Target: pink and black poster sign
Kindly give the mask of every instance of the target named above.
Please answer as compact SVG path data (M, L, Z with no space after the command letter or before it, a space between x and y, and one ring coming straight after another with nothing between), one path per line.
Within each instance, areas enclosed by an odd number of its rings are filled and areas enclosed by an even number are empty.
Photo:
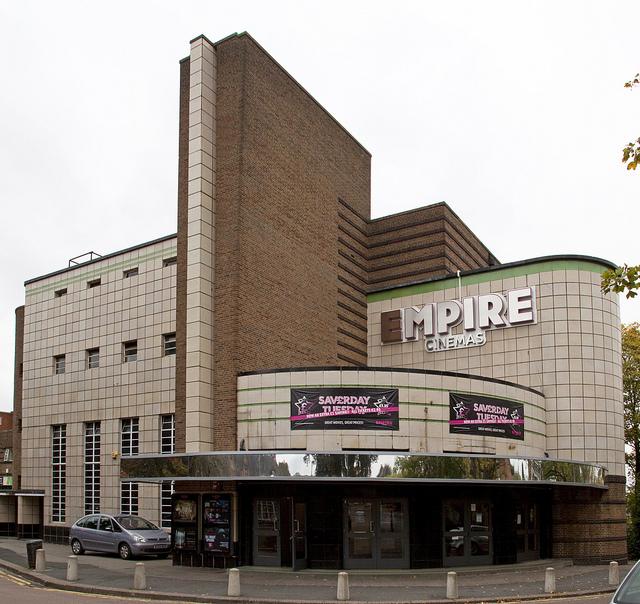
M450 414L449 425L449 433L491 436L520 440L524 440L524 404L513 401L471 394L449 393Z
M291 389L291 430L328 430L332 429L343 430L347 429L362 430L399 430L398 389L364 388L319 388L315 389Z

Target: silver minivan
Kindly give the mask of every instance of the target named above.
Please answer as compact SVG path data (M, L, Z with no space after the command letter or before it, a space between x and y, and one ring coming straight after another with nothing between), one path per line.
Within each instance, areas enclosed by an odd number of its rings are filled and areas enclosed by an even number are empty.
M164 531L142 517L126 515L112 516L101 514L91 514L80 519L70 528L69 541L73 554L79 555L87 551L118 553L122 559L129 559L135 556L148 555L157 555L161 557L167 557L171 550L171 543L170 536Z

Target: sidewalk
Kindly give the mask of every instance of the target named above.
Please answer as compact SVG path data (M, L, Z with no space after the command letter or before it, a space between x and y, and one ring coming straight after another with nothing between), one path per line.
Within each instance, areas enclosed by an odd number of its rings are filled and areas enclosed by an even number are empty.
M146 592L136 592L137 596L167 598L170 594L184 602L190 600L213 601L336 602L337 571L306 570L297 572L280 569L240 567L242 597L227 599L227 572L223 570L172 566L171 561L144 558L148 588ZM608 584L608 566L573 566L570 562L559 560L546 560L513 565L457 569L460 600L492 601L549 597L544 591L544 575L546 567L553 566L556 570L557 593L585 594L614 591ZM399 571L349 571L351 602L420 602L445 600L447 569L411 570ZM135 562L121 560L114 555L88 554L79 557L79 582L72 585L65 582L69 547L45 543L47 570L41 575L27 570L36 581L51 581L55 587L87 585L89 590L108 594L110 589L131 592ZM26 569L26 541L0 537L0 565L14 571L20 568L24 576ZM620 566L621 580L633 565Z

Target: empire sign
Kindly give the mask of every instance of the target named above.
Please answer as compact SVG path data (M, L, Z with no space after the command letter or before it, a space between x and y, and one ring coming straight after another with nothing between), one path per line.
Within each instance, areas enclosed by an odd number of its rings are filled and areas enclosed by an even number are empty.
M431 352L485 345L487 331L537 323L535 287L526 287L508 291L506 294L489 294L466 297L461 300L453 300L427 304L421 307L411 307L381 313L381 338L383 344L414 342L423 336L425 343L425 350ZM456 333L452 333L457 326L462 328Z

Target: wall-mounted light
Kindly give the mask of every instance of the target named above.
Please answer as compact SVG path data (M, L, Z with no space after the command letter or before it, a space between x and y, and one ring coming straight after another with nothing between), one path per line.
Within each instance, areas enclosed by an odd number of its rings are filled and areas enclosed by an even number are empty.
M113 460L117 460L120 455L120 454L117 450L113 450L111 453L111 456Z

